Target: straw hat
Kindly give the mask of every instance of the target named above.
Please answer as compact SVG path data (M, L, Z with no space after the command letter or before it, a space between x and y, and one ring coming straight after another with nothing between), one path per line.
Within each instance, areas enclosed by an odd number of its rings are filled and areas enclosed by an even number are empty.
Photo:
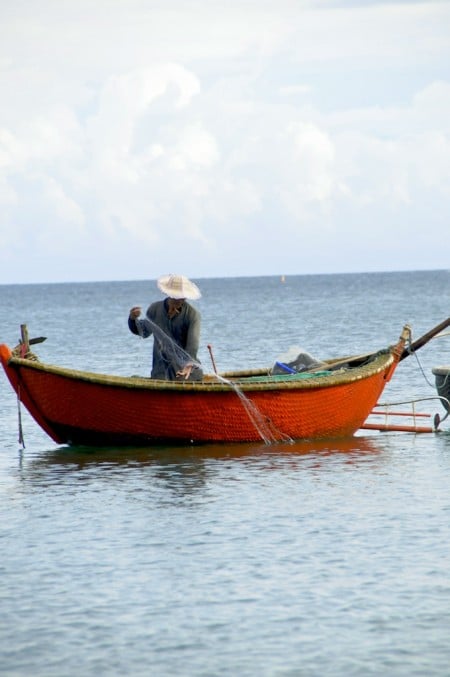
M171 274L162 276L157 281L157 285L160 290L170 298L195 300L201 297L201 292L197 286L185 276Z

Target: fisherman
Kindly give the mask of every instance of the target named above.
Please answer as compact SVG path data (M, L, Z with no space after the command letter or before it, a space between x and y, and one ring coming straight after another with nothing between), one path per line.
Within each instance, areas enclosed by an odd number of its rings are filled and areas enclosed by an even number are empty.
M166 296L165 300L153 302L147 310L145 318L140 318L142 310L138 306L131 308L128 319L128 325L131 332L146 338L153 334L154 339L151 377L156 379L173 380L202 380L203 373L197 358L200 337L201 317L199 311L186 301L201 298L201 293L198 287L185 276L170 274L158 278L157 286Z

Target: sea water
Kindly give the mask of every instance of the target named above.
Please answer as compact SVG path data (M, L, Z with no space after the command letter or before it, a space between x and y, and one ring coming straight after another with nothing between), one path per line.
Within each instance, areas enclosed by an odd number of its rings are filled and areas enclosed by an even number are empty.
M12 676L70 677L107 675L266 676L446 676L450 674L450 423L443 421L442 432L420 434L360 431L354 438L341 441L128 449L71 448L53 443L22 408L25 449L18 442L18 403L3 371L0 377L0 675ZM374 351L396 342L405 322L411 324L414 340L449 316L449 271L372 274L273 277L196 280L204 296L195 304L202 314L202 343L199 355L205 371L212 372L209 344L219 371L270 366L292 346L299 346L318 359ZM43 362L113 374L150 374L151 339L143 340L127 331L128 308L161 298L153 281L0 286L0 342L17 344L21 323L27 323L30 335L48 338L33 348ZM383 401L424 400L415 407L431 414L446 412L435 397L433 366L450 363L450 337L442 337L402 361L382 397Z

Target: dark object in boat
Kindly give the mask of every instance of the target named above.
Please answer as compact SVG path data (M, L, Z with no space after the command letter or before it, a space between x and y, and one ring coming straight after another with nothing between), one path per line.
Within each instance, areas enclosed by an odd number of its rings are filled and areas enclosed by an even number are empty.
M432 369L432 372L435 376L435 382L438 395L442 398L441 401L442 404L448 413L450 413L450 366L440 366Z
M315 359L308 352L299 352L295 359L288 361L276 361L270 373L274 375L288 373L294 374L312 370L318 370L319 368L326 369L327 367L326 363Z

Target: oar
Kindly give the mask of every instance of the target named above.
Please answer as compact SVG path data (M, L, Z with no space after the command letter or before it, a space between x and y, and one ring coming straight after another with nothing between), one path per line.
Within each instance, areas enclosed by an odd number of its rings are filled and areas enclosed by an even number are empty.
M47 341L47 337L39 336L41 337L37 337L29 339L29 343L30 345L34 345L45 341L46 339Z
M438 325L422 336L415 341L411 343L409 347L404 349L399 359L402 360L417 350L422 347L438 334L449 326L450 326L450 317L449 317Z
M404 349L400 357L399 362L426 344L438 334L450 325L450 317L449 317L431 330L415 341L411 343L409 347ZM345 358L334 360L329 360L328 362L329 368L334 369L342 365L361 361L368 358L377 353L369 353L364 355L352 356ZM308 371L316 371L320 369L318 366L317 368Z

